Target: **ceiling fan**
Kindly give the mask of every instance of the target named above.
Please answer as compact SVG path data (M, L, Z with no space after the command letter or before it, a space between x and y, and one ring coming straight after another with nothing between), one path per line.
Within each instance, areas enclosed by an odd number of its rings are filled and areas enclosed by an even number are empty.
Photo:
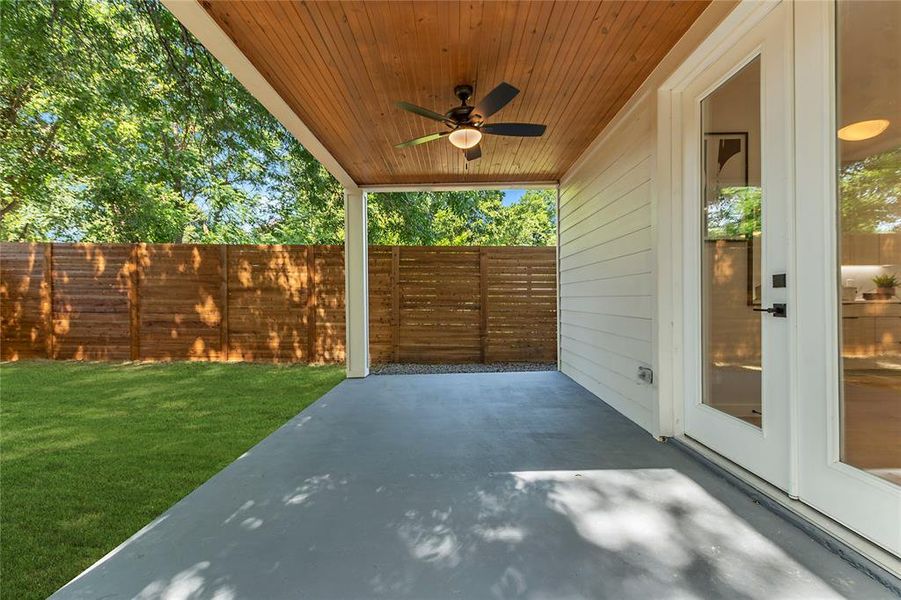
M544 135L546 125L523 123L501 123L489 124L484 120L503 108L519 94L519 89L503 81L474 106L466 104L473 94L473 87L469 85L457 85L454 90L455 95L461 100L462 104L449 110L443 114L406 102L397 102L396 107L444 124L449 130L418 137L396 145L395 148L404 148L418 145L445 137L456 147L462 149L467 162L481 157L481 149L479 143L483 134L522 137L536 137Z

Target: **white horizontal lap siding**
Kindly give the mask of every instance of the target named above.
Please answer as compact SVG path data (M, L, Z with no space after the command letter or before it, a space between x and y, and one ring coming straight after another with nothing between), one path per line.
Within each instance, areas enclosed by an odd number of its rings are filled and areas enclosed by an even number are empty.
M656 223L658 207L658 165L656 161L658 115L656 101L659 88L682 62L736 6L735 0L723 0L710 5L655 69L559 183L559 302L560 370L655 436L672 430L672 405L664 411L658 390L671 390L673 381L655 381L653 387L637 380L638 366L656 366L661 345L667 343L672 323L658 323L658 275L663 289L673 289L668 273L657 273L657 238L671 223Z
M655 143L653 124L656 117L649 95L631 108L628 114L561 183L560 230L560 312L561 370L570 377L642 427L652 432L656 431L654 404L657 398L653 387L638 381L638 366L650 366L653 362L655 276L652 227L652 174Z

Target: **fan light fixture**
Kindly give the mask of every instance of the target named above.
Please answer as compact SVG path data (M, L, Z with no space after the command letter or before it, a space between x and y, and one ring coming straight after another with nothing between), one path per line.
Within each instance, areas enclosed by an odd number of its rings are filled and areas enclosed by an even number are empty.
M477 129L470 127L459 127L450 133L448 138L451 143L458 148L463 149L468 149L478 145L482 137L481 132Z
M473 85L459 85L454 88L454 93L461 103L445 112L441 113L406 102L397 102L396 106L400 109L442 124L449 129L425 135L394 145L400 149L413 147L447 137L453 146L463 150L462 154L467 163L482 157L480 142L484 135L519 137L540 137L545 133L546 125L530 123L485 123L487 119L510 103L519 93L518 89L506 82L502 82L494 88L475 106L467 104L473 93Z
M890 122L885 119L876 119L874 120L867 120L853 123L839 129L837 134L840 139L846 141L860 141L870 139L882 134L889 126Z

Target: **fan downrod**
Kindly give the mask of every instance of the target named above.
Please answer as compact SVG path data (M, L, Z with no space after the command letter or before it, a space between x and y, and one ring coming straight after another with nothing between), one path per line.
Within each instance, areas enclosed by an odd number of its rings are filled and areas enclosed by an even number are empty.
M472 96L473 94L473 87L470 85L457 85L454 89L454 93L457 98L460 99L464 106L467 102Z
M461 105L450 109L446 114L449 119L458 124L467 124L471 121L470 117L473 107L466 103L472 96L474 88L470 85L457 85L454 89L454 93L461 101Z

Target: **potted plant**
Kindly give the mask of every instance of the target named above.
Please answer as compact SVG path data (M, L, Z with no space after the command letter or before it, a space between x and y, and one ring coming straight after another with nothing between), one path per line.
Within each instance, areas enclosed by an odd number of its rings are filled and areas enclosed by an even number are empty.
M894 273L888 274L879 274L871 279L876 286L876 294L882 298L891 298L895 297L896 291L899 281L897 277Z

